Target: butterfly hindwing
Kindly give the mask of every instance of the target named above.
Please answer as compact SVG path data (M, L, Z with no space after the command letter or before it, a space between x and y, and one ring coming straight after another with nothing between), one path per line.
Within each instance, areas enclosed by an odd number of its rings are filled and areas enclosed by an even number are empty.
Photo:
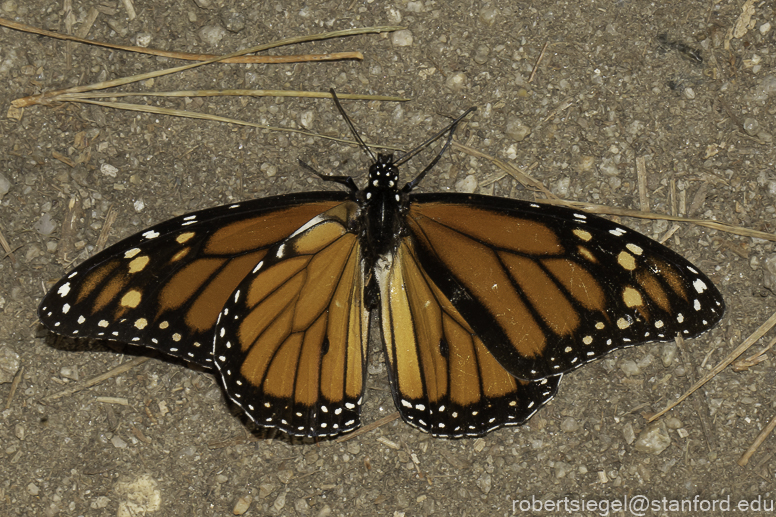
M206 367L212 367L213 331L216 319L228 297L241 281L263 257L270 246L285 238L307 221L337 204L348 195L343 192L321 192L312 194L280 196L213 208L171 219L121 241L82 263L57 283L42 301L38 313L42 322L52 330L65 335L122 341L147 346Z
M265 258L246 276L223 307L215 333L214 358L227 393L259 425L279 428L290 434L300 436L320 436L335 435L358 427L364 386L369 311L364 304L363 257L358 235L350 231L359 208L355 202L347 201L311 220L290 237L270 249Z
M679 334L690 338L714 326L725 312L722 296L710 280L683 257L639 233L599 217L566 208L507 199L463 194L423 194L414 196L407 217L408 232L415 238L418 261L502 366L518 378L531 380L565 372L598 358L612 350L650 341L668 340Z
M435 435L448 437L479 436L501 426L521 424L556 394L560 376L530 382L516 379L497 362L450 301L433 282L414 256L412 239L407 239L399 246L388 269L378 277L381 295L381 320L384 344L395 403L405 421Z

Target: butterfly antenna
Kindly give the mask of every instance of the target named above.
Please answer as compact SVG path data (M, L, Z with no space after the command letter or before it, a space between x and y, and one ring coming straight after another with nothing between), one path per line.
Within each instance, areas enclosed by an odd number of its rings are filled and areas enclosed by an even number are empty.
M354 137L373 163L377 161L376 157L370 148L368 147L360 136L353 123L345 111L340 102L333 88L330 91L330 92L337 108L343 118L348 125Z
M441 150L437 154L433 160L429 164L419 175L405 185L402 190L408 192L414 189L431 169L435 166L449 147L452 142L453 137L458 125L462 119L472 112L476 110L476 107L471 107L444 129L396 161L395 164L397 166L405 162L424 148L443 136L445 133L449 133L447 139Z
M477 109L476 107L471 107L454 120L446 127L395 161L394 165L399 166L405 163L426 147L434 142L450 131L451 137L461 120Z

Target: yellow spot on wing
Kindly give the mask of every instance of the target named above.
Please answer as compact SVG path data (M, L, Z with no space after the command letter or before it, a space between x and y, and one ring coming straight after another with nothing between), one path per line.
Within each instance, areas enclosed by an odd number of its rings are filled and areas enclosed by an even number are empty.
M592 239L592 235L588 232L584 230L578 229L576 229L572 231L577 237L587 242L591 240Z
M132 289L125 294L122 298L120 304L121 306L129 308L136 308L139 304L142 298L142 294L139 290Z
M641 294L635 289L631 287L626 287L623 291L623 300L628 307L635 307L643 305L643 300Z
M635 259L630 253L624 251L619 254L617 258L618 262L623 268L627 270L632 271L636 268Z
M586 248L582 246L579 246L578 249L579 254L583 257L588 261L593 263L597 263L598 262L595 256Z
M630 251L636 255L641 255L643 252L642 248L634 244L630 243L625 246L630 250Z
M187 232L182 234L181 234L174 240L180 244L182 244L186 242L192 238L196 234L193 232Z
M129 274L136 273L143 270L150 260L148 256L141 256L132 260L129 264Z

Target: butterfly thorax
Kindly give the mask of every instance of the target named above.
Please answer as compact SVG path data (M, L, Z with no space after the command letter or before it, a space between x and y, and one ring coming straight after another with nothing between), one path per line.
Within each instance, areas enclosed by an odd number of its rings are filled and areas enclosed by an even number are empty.
M376 162L369 169L369 184L360 192L363 227L363 244L372 263L379 257L393 254L396 248L402 228L402 214L405 197L397 186L398 182L398 170L394 165L392 155L379 154Z

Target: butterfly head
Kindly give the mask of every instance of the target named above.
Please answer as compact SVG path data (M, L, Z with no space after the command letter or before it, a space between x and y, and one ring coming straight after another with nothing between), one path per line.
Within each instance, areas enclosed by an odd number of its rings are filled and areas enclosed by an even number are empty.
M394 159L392 154L378 154L376 162L369 168L369 184L366 190L393 190L397 189L399 169L394 165Z

